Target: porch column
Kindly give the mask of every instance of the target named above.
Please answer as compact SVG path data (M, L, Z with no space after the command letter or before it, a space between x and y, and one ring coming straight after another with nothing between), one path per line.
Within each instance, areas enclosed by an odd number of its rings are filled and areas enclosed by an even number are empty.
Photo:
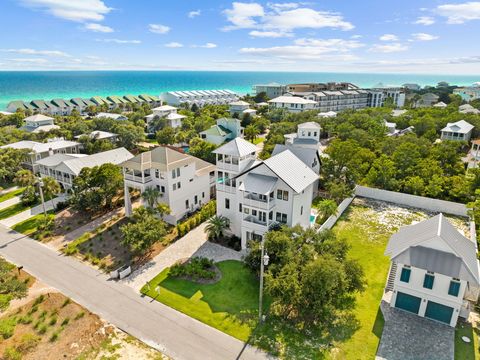
M125 216L130 217L132 214L132 207L131 200L128 188L128 187L124 182L124 196L125 212Z

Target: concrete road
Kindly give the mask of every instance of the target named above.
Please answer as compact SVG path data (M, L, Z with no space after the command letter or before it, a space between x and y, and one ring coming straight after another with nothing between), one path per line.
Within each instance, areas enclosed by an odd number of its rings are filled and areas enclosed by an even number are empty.
M72 258L63 256L46 246L25 236L0 225L0 255L16 265L22 265L26 271L45 283L54 287L91 311L135 337L156 348L172 358L181 360L210 359L215 360L244 359L268 359L266 354L236 339L149 298L141 296L128 286L109 280L107 276Z

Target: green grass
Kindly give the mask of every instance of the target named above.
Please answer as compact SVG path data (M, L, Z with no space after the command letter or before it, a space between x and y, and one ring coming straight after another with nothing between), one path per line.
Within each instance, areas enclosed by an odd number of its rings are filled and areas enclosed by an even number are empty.
M251 142L255 145L256 145L265 141L265 138L258 137L256 138Z
M374 359L382 333L384 320L379 308L389 267L389 259L383 254L389 238L394 231L386 229L377 223L376 219L361 215L368 209L360 206L352 206L340 219L333 229L337 237L347 239L351 247L349 255L359 261L364 271L367 284L365 291L357 296L357 302L354 314L359 322L359 328L350 338L342 342L335 343L340 358L353 359Z
M44 215L43 213L36 215L29 219L19 223L13 226L12 229L25 235L31 235L36 233L38 229L38 226L42 224L45 220ZM52 210L47 213L48 219L54 219L55 216Z
M258 309L258 296L259 284L255 276L240 262L230 260L216 263L222 274L221 280L214 284L199 284L184 280L168 277L168 268L162 272L150 281L150 291L145 284L141 292L171 307L243 341L247 341L257 323ZM160 295L155 292L156 286L160 284ZM268 299L264 307L268 308Z
M4 209L0 210L0 220L8 218L28 209L32 206L28 205L23 205L22 203L18 203L18 204L13 205Z
M22 194L25 189L26 188L19 188L19 189L12 191L6 193L2 195L0 195L0 202L2 202L12 198L16 196L18 196Z
M470 323L460 322L460 320L455 331L455 360L476 360L480 359L479 345L478 338L480 331L477 329L472 327ZM471 339L471 343L466 343L461 339L464 335Z

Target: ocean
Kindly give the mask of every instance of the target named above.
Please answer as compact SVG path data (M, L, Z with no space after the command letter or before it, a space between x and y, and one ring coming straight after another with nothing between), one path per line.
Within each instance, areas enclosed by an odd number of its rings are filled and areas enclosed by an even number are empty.
M371 87L379 83L386 85L400 85L406 83L416 83L420 85L434 85L441 81L446 81L451 84L460 85L470 85L480 80L480 75L472 76L442 75L398 74L338 73L302 72L226 72L204 71L15 71L9 72L0 70L0 109L4 109L11 100L21 100L28 101L36 99L50 100L54 98L70 99L76 97L83 97L133 94L137 95L143 93L157 95L165 91L180 90L228 89L244 94L251 92L252 85L273 82L283 83L344 81L353 83L362 87Z

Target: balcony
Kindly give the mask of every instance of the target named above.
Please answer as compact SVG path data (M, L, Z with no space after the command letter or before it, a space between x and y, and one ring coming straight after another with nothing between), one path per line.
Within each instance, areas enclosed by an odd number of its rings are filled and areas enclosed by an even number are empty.
M137 176L130 174L125 174L124 176L125 180L127 180L135 182L144 184L149 182L152 180L152 176L147 176L141 177L143 176Z
M237 164L228 163L220 161L217 161L216 164L218 170L222 170L233 171L239 172L239 166L238 162Z
M267 200L261 199L258 195L250 193L245 193L243 200L243 205L250 207L252 207L264 210L271 210L275 205L275 199L271 198Z
M234 194L236 193L236 188L232 186L229 186L223 183L218 183L217 181L216 187L217 191L222 191L227 193Z

